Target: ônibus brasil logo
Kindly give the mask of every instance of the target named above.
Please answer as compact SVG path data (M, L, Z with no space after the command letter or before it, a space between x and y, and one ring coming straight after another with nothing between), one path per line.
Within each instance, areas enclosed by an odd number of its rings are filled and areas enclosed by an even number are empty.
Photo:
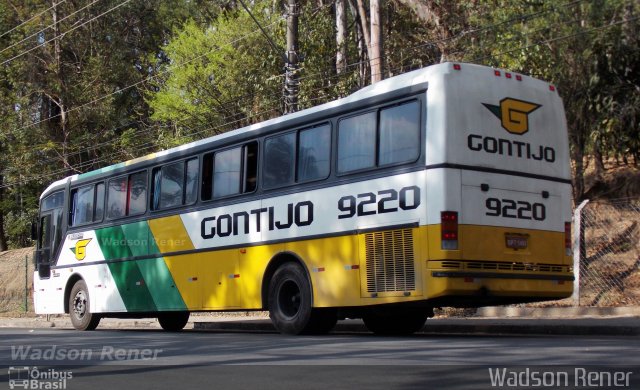
M504 129L510 133L522 135L529 130L528 115L537 109L542 105L512 98L506 98L501 100L499 106L483 103L482 104L501 120L501 124Z

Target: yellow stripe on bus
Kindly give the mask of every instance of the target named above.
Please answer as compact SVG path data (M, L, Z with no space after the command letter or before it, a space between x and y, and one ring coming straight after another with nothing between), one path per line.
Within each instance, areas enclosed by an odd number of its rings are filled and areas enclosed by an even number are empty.
M165 256L164 260L173 278L185 304L189 310L196 310L202 307L201 301L202 301L200 286L202 282L197 279L200 272L198 261L198 253L193 255L173 256ZM189 237L180 216L171 216L169 217L149 220L148 223L156 244L161 253L168 253L195 249L194 245Z

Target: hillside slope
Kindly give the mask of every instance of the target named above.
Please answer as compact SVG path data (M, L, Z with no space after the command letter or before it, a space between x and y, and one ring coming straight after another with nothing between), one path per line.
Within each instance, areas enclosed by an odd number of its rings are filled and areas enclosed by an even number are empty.
M28 311L33 314L32 281L34 267L32 259L34 248L23 248L21 249L6 251L0 253L0 315L5 315L9 314L14 315L25 313L25 257L27 257L26 288L28 296Z

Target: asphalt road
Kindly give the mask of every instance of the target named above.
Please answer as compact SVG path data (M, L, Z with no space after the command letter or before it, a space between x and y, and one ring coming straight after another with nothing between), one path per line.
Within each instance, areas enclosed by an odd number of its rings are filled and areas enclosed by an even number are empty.
M518 380L535 380L531 372L540 372L538 378L547 378L551 388L563 388L565 376L557 372L568 372L567 382L577 388L590 388L587 382L574 382L589 379L592 370L599 384L619 377L622 385L626 374L628 386L610 386L617 388L640 388L640 337L586 336L469 336L417 335L409 337L379 337L363 334L340 334L294 337L271 333L226 332L190 330L178 333L168 333L158 330L98 330L93 333L59 329L0 329L0 383L8 385L10 379L36 378L38 383L58 384L68 389L187 389L196 388L219 389L360 389L379 389L437 388L473 389L492 388L492 370L505 369L506 377L515 372L526 372Z

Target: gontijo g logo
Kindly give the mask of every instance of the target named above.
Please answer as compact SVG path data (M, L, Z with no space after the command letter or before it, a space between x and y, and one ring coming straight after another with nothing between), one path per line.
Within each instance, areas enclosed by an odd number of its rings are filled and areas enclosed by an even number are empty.
M91 240L91 238L87 239L82 239L77 241L75 247L69 249L75 254L75 256L76 260L81 261L85 259L86 255L86 248L89 243Z
M525 101L512 98L506 98L501 100L499 106L483 103L482 104L501 120L502 127L510 133L522 135L529 130L528 115L540 107L541 105Z

